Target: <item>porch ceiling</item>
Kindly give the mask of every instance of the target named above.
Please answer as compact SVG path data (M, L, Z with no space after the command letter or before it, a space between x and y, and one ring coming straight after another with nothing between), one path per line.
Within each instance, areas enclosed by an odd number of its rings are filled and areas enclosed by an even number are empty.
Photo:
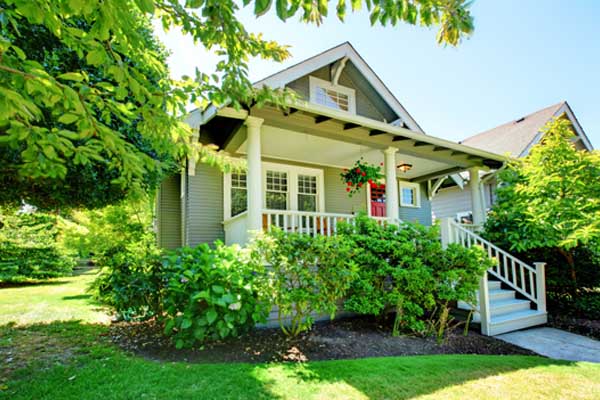
M345 167L352 165L355 160L361 156L370 162L382 162L381 150L391 147L398 148L397 163L405 162L413 165L413 169L408 173L399 175L411 180L418 181L431 179L476 166L494 168L498 168L505 162L505 158L499 155L376 121L338 111L314 106L302 101L285 112L273 107L254 108L249 111L251 115L265 119L265 132L267 136L263 142L263 153L272 153L272 157L306 162L310 159L317 158L313 162L318 164Z
M377 165L385 160L381 148L374 148L365 144L361 144L322 137L263 124L262 133L262 154L267 158L339 168L350 168L356 160L362 157L368 162ZM452 168L452 164L426 159L406 154L396 153L396 165L404 163L412 164L413 168L407 173L398 172L399 178L408 180ZM235 152L246 154L246 145L245 140Z

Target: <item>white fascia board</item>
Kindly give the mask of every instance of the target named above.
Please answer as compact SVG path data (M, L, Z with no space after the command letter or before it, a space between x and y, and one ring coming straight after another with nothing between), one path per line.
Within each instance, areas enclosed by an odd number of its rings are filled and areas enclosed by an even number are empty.
M282 88L287 84L297 79L334 62L345 57L349 59L386 102L413 130L425 134L421 128L371 68L349 43L346 42L342 44L317 55L257 82L253 85L256 87L268 86L274 88Z
M572 110L566 101L560 109L559 109L555 115L557 117L565 113L569 119L573 126L576 132L578 137L581 139L588 151L592 151L593 147L589 139L582 128Z
M464 189L465 181L461 175L459 174L453 174L449 176L460 188L462 190Z
M502 162L506 162L506 157L502 155L471 147L447 140L428 135L424 135L404 128L394 126L378 121L357 115L354 115L323 106L319 106L303 101L298 101L291 106L305 112L321 115L345 122L354 123L366 128L380 130L396 136L400 136L417 141L426 142L430 144L443 147L470 155Z

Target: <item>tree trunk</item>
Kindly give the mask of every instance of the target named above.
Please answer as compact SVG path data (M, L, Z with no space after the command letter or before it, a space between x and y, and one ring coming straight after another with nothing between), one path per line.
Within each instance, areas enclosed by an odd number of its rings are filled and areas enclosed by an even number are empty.
M577 290L578 285L577 284L577 273L576 273L574 257L572 252L562 249L558 249L560 253L565 259L567 262L569 266L569 270L572 283L573 287L573 292L574 294Z

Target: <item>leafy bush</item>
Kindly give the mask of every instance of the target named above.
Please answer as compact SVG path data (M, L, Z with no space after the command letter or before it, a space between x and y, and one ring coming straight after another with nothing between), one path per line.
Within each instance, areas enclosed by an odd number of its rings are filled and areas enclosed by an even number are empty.
M186 247L178 250L165 258L163 265L164 288L162 293L164 311L165 333L173 336L177 348L192 346L207 339L221 339L238 336L261 322L265 322L271 305L265 296L264 273L262 265L252 262L248 253L236 246L228 247L218 242L213 250L206 243L193 248Z
M162 291L161 251L156 247L153 235L147 234L128 244L118 244L107 249L96 258L96 263L102 267L98 276L92 284L90 288L96 299L114 308L118 316L126 320L145 319L161 313L162 306L161 289Z
M69 223L64 226L62 238L65 247L70 248L83 258L91 258L98 263L104 254L114 253L116 247L123 247L131 243L139 241L141 236L152 235L152 214L150 205L151 201L147 198L129 200L116 205L108 206L103 209L71 212L69 216Z
M268 274L272 287L273 304L278 307L278 320L283 333L290 336L296 336L303 331L310 329L313 323L312 313L327 313L333 318L339 305L356 274L356 265L351 259L351 249L346 241L341 237L312 236L294 233L286 233L276 228L270 233L258 238L253 244L253 252L256 259L269 265Z
M0 282L18 282L32 279L36 280L69 275L76 263L74 258L60 245L58 223L60 217L40 212L23 213L15 212L0 212Z
M461 300L471 304L477 304L476 292L481 278L486 270L494 266L494 261L490 259L481 247L466 248L457 244L450 244L446 250L442 252L439 262L435 263L432 271L435 287L433 288L436 306L432 313L434 322L431 327L437 337L438 342L442 341L446 330L452 321L450 310L457 301Z
M362 214L356 218L353 225L343 224L340 228L340 234L351 242L355 252L353 260L358 264L358 278L353 281L345 305L347 310L362 314L380 316L392 310L396 313L393 329L393 335L397 335L403 330L425 333L429 330L423 318L427 311L440 310L437 319L437 333L442 336L448 324L448 314L453 303L459 300L468 300L473 296L480 278L491 263L480 250L451 246L446 251L442 248L437 227L426 227L416 224L403 223L399 226L388 224L383 226Z

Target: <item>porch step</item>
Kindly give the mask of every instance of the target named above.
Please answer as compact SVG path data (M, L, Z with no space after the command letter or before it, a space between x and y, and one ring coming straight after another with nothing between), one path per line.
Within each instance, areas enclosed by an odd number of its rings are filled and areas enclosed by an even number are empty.
M513 331L547 323L547 314L548 313L530 309L492 317L490 323L490 335L493 336Z
M514 299L516 296L516 291L512 290L494 289L496 290L489 290L489 295L490 301L502 300L509 299Z
M501 283L500 281L492 280L488 280L488 288L490 291L493 290L501 290Z
M492 316L500 316L517 312L531 309L531 303L529 300L513 299L509 299L490 301L490 308Z

